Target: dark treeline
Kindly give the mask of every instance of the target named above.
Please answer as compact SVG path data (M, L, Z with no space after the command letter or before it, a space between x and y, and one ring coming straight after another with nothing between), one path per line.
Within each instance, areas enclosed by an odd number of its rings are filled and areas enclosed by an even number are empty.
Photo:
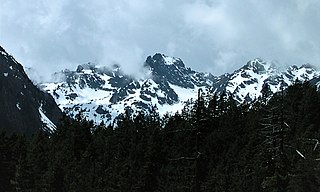
M245 104L237 105L231 96L225 94L204 96L200 94L197 100L188 102L182 112L174 115L166 115L160 119L156 106L147 116L142 112L135 116L129 115L129 111L119 116L113 125L106 125L102 123L98 126L86 120L79 114L75 120L64 117L54 133L50 134L43 132L36 133L30 138L19 135L7 135L3 130L0 134L0 191L52 191L56 192L73 191L139 191L143 192L162 191L182 192L189 191L206 191L229 192L234 191L255 192L259 191L274 192L283 192L287 191L298 192L315 192L320 190L320 148L319 144L320 134L320 93L307 83L297 82L287 89L271 96L271 92L268 86L264 87L261 97L251 104Z

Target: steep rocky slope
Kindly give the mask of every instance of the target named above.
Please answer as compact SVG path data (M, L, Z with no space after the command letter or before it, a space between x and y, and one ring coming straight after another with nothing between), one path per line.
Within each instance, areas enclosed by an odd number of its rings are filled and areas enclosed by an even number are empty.
M41 90L33 84L26 74L21 64L20 64L0 46L0 119L0 127L5 129L9 132L20 132L29 135L33 133L38 129L42 128L48 131L50 131L55 128L55 125L59 120L62 114L61 110L58 107L51 95Z

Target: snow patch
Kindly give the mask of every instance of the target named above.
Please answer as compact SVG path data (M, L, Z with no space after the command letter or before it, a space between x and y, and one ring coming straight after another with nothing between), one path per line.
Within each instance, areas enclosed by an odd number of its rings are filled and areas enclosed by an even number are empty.
M8 73L3 73L4 77L8 77Z
M41 104L38 110L41 118L41 120L44 124L46 127L47 129L48 127L49 131L54 131L56 129L56 125L53 123L52 122L45 114L44 110L42 108L42 104Z
M6 53L7 52L2 51L0 51L1 54L5 56L9 55Z
M22 110L21 109L19 101L17 104L16 102L16 108L17 106L18 110Z
M173 57L163 56L163 58L165 62L166 65L170 65L174 64L177 60L177 59Z

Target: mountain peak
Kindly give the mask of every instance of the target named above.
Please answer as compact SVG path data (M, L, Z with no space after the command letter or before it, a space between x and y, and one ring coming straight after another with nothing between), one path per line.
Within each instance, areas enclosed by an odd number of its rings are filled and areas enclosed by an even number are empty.
M89 63L78 65L78 66L76 70L77 73L78 71L78 73L83 71L84 70L93 70L97 67L96 66L94 63L88 62Z
M247 70L252 70L253 72L258 74L263 73L267 71L269 69L270 65L268 62L266 62L259 58L255 58L257 59L250 60L247 64L242 67L242 69Z
M181 68L185 68L185 66L182 60L179 58L167 56L165 54L157 53L155 55L151 57L151 56L148 57L146 63L150 65L151 64L163 65L167 65L169 66L173 65Z

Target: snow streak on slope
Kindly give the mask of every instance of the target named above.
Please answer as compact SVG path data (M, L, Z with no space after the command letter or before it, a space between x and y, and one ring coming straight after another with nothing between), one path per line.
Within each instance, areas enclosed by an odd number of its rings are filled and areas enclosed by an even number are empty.
M46 130L47 131L52 132L56 129L56 125L46 116L41 103L41 105L38 110L41 118L42 123L43 121L44 127Z

